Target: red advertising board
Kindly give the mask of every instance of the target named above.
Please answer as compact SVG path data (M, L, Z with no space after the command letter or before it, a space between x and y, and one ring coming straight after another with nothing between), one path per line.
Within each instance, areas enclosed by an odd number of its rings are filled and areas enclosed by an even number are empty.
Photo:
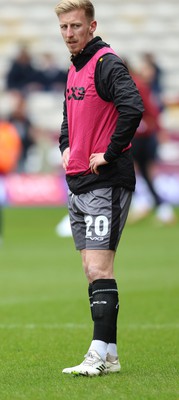
M4 184L5 203L11 205L23 206L54 205L62 205L66 204L66 187L65 178L62 176L53 175L49 174L45 175L11 174L1 179L1 185Z

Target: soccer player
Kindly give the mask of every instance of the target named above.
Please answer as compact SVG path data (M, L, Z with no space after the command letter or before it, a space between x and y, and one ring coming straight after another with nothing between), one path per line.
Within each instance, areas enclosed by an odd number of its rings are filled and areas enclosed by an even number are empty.
M98 375L109 372L117 372L121 369L117 349L117 320L119 305L117 284L114 275L114 262L115 254L127 217L133 191L135 187L135 175L131 152L131 141L140 122L143 111L143 104L138 91L123 62L117 55L114 50L99 37L94 35L97 26L93 4L88 0L63 0L54 8L59 20L61 34L71 54L72 63L68 73L65 95L63 119L60 138L60 148L69 189L68 206L73 237L77 249L81 254L83 267L89 284L88 288L92 319L94 327L92 340L84 360L80 365L63 369L63 373L90 376Z

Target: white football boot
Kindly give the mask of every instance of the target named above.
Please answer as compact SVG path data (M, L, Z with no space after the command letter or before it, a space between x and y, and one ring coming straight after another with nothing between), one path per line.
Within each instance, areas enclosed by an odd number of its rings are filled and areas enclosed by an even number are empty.
M110 373L119 372L121 369L121 367L118 357L115 357L111 355L108 353L106 357L106 364L105 362L106 369L106 373Z
M72 367L63 369L62 373L75 375L77 376L81 375L86 376L94 376L101 375L106 373L106 367L105 363L98 354L95 350L90 350L85 357L85 360L79 365Z

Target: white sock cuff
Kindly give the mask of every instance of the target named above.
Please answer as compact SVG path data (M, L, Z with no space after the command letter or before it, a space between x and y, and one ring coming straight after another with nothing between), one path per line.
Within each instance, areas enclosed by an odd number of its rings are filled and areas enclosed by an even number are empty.
M95 350L105 362L106 359L107 352L107 348L108 344L106 342L99 340L92 340L91 344L88 351Z
M116 357L118 356L117 347L118 346L114 343L109 343L107 347L107 353L108 353L113 356Z

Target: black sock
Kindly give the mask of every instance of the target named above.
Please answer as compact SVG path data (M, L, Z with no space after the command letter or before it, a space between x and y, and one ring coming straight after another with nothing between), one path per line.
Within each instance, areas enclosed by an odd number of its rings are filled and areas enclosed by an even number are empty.
M103 341L107 343L117 343L117 319L119 306L117 285L115 279L97 279L92 284L92 291L93 301L92 314L94 322L94 327L93 340L99 340Z
M92 320L93 318L93 302L92 287L92 283L90 283L88 287L88 293L90 306L91 314Z

